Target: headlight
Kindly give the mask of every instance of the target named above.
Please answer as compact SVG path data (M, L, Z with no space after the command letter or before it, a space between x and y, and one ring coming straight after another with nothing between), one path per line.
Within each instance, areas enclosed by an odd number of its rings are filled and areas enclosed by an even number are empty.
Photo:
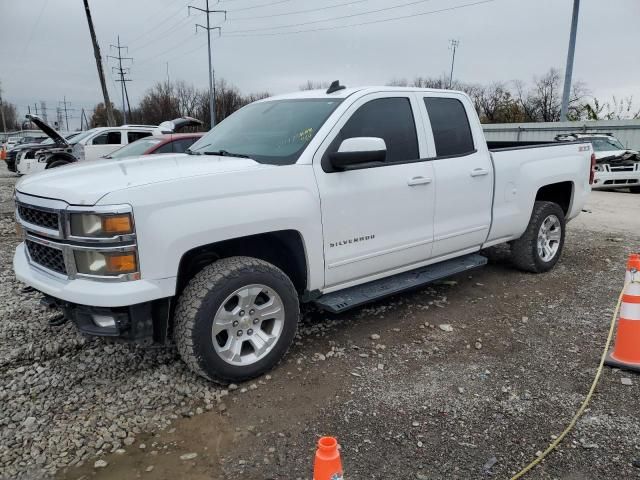
M123 274L130 274L137 273L138 269L137 260L135 252L102 252L91 250L76 250L74 253L77 272L81 274L104 276L115 276Z
M130 213L120 214L105 214L107 215L94 214L72 213L70 216L70 232L72 236L81 237L111 237L119 235L124 235L133 233L133 223Z

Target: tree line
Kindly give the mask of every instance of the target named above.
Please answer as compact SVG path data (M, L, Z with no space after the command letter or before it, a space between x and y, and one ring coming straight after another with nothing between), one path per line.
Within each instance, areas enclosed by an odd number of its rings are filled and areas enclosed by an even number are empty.
M140 124L157 125L162 122L184 116L191 116L204 122L201 130L210 130L210 112L209 93L208 89L198 89L184 81L180 80L172 82L159 82L145 92L138 105L127 111L127 124ZM241 107L256 100L270 96L268 91L243 95L236 86L231 85L223 79L215 81L215 99L216 121L220 121ZM89 121L91 127L107 126L105 103L99 103L95 107ZM123 124L123 116L122 111L114 106L114 115L117 124Z
M552 68L543 75L534 77L530 84L519 80L508 82L496 82L486 85L453 81L450 88L463 91L470 96L482 123L505 123L550 122L559 121L562 101L562 76L559 70ZM613 97L607 102L592 96L585 82L577 82L572 85L568 106L568 117L569 121L635 119L640 118L640 109L634 109L633 96L621 98ZM442 77L416 77L412 82L402 79L390 81L389 85L445 89L449 88L449 79Z
M562 96L562 76L559 70L553 68L542 75L536 76L529 83L520 80L495 82L486 85L453 81L450 88L463 91L470 96L482 123L559 122ZM164 121L183 116L190 116L204 121L201 130L210 130L209 97L208 89L199 89L182 80L171 82L158 82L146 91L138 104L127 108L127 123L156 125ZM634 108L633 96L603 100L592 96L585 82L577 82L572 85L569 103L568 118L574 121L595 120L640 119L640 109ZM215 85L216 100L215 105L217 122L221 120L246 104L271 95L266 91L243 95L238 88L223 79L218 79ZM394 79L387 85L445 89L449 89L449 79L445 77L418 77L412 80ZM0 107L4 113L7 130L18 129L22 119L18 117L18 111L15 105L2 100L0 88ZM97 103L89 119L89 127L106 126L106 110L103 103ZM310 80L299 86L300 90L320 89L329 87L329 82ZM123 124L122 110L113 106L117 124Z

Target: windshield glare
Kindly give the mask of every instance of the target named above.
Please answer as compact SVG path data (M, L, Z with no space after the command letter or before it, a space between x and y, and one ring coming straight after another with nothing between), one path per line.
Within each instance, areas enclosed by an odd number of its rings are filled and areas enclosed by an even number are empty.
M329 116L341 101L341 99L291 99L258 102L246 106L228 117L189 148L192 152L201 153L225 151L229 154L245 155L260 163L283 165L295 163L305 148Z
M588 140L592 143L593 150L598 151L625 150L625 147L617 139L609 138L592 138Z
M145 151L161 142L161 139L143 138L127 145L119 149L108 155L108 158L121 158L139 155L143 155Z

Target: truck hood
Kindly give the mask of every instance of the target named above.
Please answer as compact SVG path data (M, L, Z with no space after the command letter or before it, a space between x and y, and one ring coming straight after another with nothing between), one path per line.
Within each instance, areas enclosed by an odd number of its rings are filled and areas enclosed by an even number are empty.
M260 164L250 159L202 155L168 154L166 155L149 155L110 160L106 159L71 164L24 177L16 184L16 190L21 193L41 197L62 200L72 205L94 205L105 195L115 191L154 183L179 181L190 177L221 174L259 168L268 168L272 166Z
M53 139L56 144L64 146L68 146L69 145L65 138L60 135L56 130L51 127L36 115L27 114L26 118L35 124L48 136Z
M629 160L640 159L639 152L630 150L612 150L610 151L596 151L594 152L596 159L598 163L605 163L608 161L616 162L617 161Z

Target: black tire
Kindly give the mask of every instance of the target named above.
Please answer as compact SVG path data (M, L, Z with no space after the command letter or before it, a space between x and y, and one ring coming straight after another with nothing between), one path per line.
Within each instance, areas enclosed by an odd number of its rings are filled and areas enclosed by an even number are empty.
M565 232L566 226L564 212L558 204L546 201L535 201L533 211L527 229L521 237L511 243L511 260L514 266L521 270L534 273L541 273L551 270L556 264L561 256L565 238ZM557 252L549 261L545 261L539 253L537 244L539 232L543 222L553 214L559 221L561 230L559 243Z
M261 375L275 367L283 358L294 340L300 315L298 296L293 284L286 274L273 265L259 259L248 257L229 257L208 265L191 279L179 297L174 316L175 322L174 337L180 356L193 372L205 378L218 383L242 382ZM251 284L262 284L275 291L281 299L284 310L284 323L279 337L269 352L262 358L249 365L238 366L227 362L216 351L212 335L213 319L225 300L238 289Z
M64 160L55 160L47 164L46 169L49 169L64 166L69 164L71 162L68 162Z
M630 188L629 186L629 191L634 194L640 194L640 186L631 186Z

